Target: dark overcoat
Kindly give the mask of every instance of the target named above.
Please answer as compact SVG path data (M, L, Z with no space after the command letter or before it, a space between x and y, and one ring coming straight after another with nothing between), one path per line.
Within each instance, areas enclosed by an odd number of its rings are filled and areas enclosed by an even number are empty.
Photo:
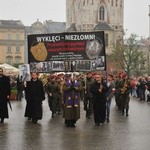
M108 91L107 84L105 82L99 83L95 82L91 87L91 91L93 95L93 103L94 119L95 123L103 123L105 121L106 113L106 95L107 89ZM102 86L102 92L99 92L100 87L102 84L103 88Z
M42 108L42 102L45 98L45 95L43 86L42 81L38 80L35 81L31 80L32 81L28 81L25 89L25 96L27 103L25 111L25 117L28 117L38 119L42 119L42 113L43 115Z
M9 95L10 97L11 92L10 81L9 77L2 75L4 76L0 77L0 118L9 118L8 111L7 103L8 101L7 96Z

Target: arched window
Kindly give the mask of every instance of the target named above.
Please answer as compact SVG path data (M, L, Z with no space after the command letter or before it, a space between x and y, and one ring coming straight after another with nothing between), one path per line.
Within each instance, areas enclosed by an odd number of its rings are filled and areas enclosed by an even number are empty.
M15 63L17 64L21 63L21 57L20 56L16 56L15 59Z
M7 52L8 54L12 53L11 48L11 46L7 46Z
M12 64L13 61L12 56L6 56L6 63L11 64Z
M105 13L104 6L100 6L99 15L99 20L105 20Z

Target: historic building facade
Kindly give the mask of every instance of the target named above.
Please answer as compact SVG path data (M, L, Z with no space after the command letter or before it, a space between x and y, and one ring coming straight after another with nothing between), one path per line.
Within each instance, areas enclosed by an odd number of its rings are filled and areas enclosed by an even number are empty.
M16 20L0 20L0 64L5 63L11 64L15 64L24 63L24 50L25 32L25 28L21 21L20 20L14 21Z
M0 64L7 63L11 65L17 64L26 63L28 62L27 57L28 57L27 50L28 52L27 41L27 35L32 34L41 34L56 33L65 32L66 30L66 23L64 22L54 22L51 20L47 20L43 23L38 20L35 22L30 26L24 26L22 22L19 20L0 20Z
M124 13L123 15L124 7L124 0L66 0L66 26L68 31L80 31L84 32L93 31L105 31L106 55L107 54L109 54L118 40L119 42L123 37L123 23Z

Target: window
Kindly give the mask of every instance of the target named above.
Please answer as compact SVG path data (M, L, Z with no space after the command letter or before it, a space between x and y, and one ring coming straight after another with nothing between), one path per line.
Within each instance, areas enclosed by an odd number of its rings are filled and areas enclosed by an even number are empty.
M116 0L116 8L118 5L118 0Z
M18 64L21 62L21 58L20 57L16 57L15 59L15 63Z
M20 35L18 34L16 34L16 40L19 40L20 39Z
M12 57L8 57L7 56L6 61L8 64L12 64Z
M105 34L105 46L108 46L108 34Z
M122 0L121 0L120 5L121 9L122 8L122 4L123 6L122 2L123 4Z
M20 47L18 45L16 48L16 53L20 53Z
M113 7L113 0L111 0L111 4Z
M92 0L91 5L95 4L94 3L93 0Z
M99 12L99 20L104 20L105 18L105 11L103 6L101 6Z
M12 53L11 50L11 46L7 46L7 53Z
M85 4L85 0L83 0L83 7Z
M8 40L12 39L11 38L11 34L8 34L7 37Z

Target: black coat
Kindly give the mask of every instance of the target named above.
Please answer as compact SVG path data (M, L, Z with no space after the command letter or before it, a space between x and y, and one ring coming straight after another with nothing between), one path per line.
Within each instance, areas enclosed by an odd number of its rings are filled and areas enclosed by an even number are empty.
M9 95L10 97L11 89L10 85L10 81L9 77L3 76L1 77L0 78L0 118L9 118L8 111L7 103L8 101L7 96Z
M25 96L27 103L25 113L25 117L28 117L36 119L42 119L42 102L45 98L45 95L43 86L42 81L38 80L36 81L30 80L32 81L28 81L25 89Z
M107 86L107 84L103 82L101 83L99 83L95 82L91 87L91 91L93 95L93 105L94 115L94 119L95 123L103 123L105 121L106 113L106 93L108 89ZM103 92L99 92L100 86L101 85L103 86L102 91Z

